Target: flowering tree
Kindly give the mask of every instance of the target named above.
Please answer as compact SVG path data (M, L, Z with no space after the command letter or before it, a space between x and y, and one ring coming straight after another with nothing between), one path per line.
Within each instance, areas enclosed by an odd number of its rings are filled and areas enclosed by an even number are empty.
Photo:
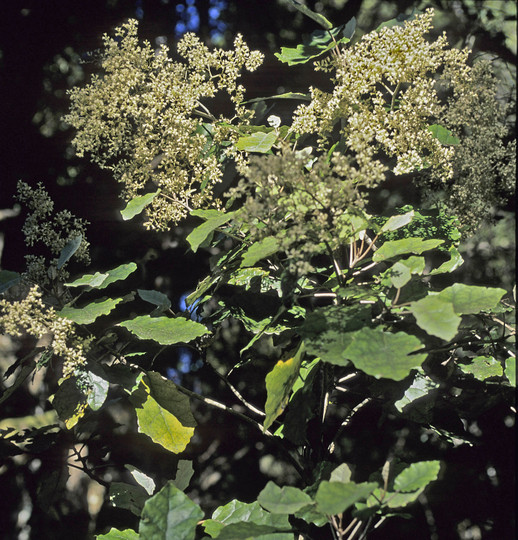
M259 69L263 55L250 50L239 35L231 51L210 50L190 33L178 43L179 61L171 59L165 46L155 51L149 43L139 44L136 21L130 21L104 40L100 77L71 92L72 109L66 119L76 130L75 145L79 155L87 154L101 167L111 170L123 187L124 221L145 214L144 227L163 232L191 215L198 223L185 239L192 253L204 248L212 253L210 272L186 299L186 311L175 315L169 299L158 290L124 288L139 267L134 261L103 271L71 277L68 264L90 262L85 223L66 211L54 214L52 202L41 185L36 190L21 182L18 197L30 210L24 229L28 246L41 242L50 249L50 258L29 255L25 274L1 271L0 326L11 335L49 336L46 342L11 367L15 380L0 398L7 401L33 372L45 367L56 373L55 387L48 389L54 415L45 426L29 431L8 430L6 436L13 449L30 452L64 434L71 448L79 443L93 451L100 438L107 455L99 470L88 455L75 451L81 469L106 489L108 502L137 516L134 528L102 530L97 538L218 538L223 539L364 538L388 520L406 515L413 502L426 500L425 489L442 475L440 460L427 457L425 442L435 440L446 445L472 444L464 426L496 402L512 407L515 365L510 343L512 299L504 289L466 285L446 278L462 264L458 244L482 222L488 207L513 189L515 142L509 140L489 64L469 64L469 51L450 48L445 36L428 42L434 11L390 20L362 38L355 38L355 20L338 27L299 3L292 3L322 28L297 48L283 48L277 58L290 66L315 61L315 68L329 74L330 90L310 87L307 94L289 93L246 101L240 72ZM297 475L289 485L270 482L250 502L227 500L209 515L187 494L193 470L190 460L180 459L201 428L190 408L196 401L226 412L272 443ZM110 434L103 429L103 414L122 405L139 438L175 459L175 470L158 478L127 463L131 481L110 464ZM157 356L173 347L191 347L226 385L220 395L208 395L164 376L152 366ZM365 439L349 431L358 414L373 405L383 412L376 429L385 431L397 424L393 443L379 463L359 458ZM390 178L406 176L421 193L421 203L373 212L374 190ZM298 104L290 120L268 114L267 102L289 99ZM229 363L220 352L228 329L240 336L238 359ZM219 114L211 108L218 91L227 93L229 114ZM265 396L262 406L252 402L258 394L243 383L249 376ZM473 390L487 393L488 402L472 407ZM412 436L422 447L407 455L403 447ZM446 426L439 419L443 410L460 421ZM224 402L228 388L240 406ZM122 296L108 293L123 283ZM150 307L139 316L139 302Z

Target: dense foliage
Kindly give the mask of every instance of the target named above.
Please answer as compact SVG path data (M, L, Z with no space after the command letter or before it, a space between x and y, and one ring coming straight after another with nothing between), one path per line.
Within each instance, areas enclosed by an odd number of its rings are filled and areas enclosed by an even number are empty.
M90 262L86 223L66 211L57 212L42 185L34 189L20 181L18 198L29 210L23 232L29 247L41 242L48 255L28 255L26 273L0 271L0 325L6 334L39 338L37 346L9 367L11 382L0 397L0 403L14 398L27 379L45 368L55 374L47 396L51 404L42 425L2 430L3 453L12 456L67 451L90 479L106 488L106 503L134 515L119 526L117 517L96 531L100 539L137 538L301 539L374 537L386 521L411 517L414 503L427 504L427 489L447 473L435 450L474 445L473 424L493 406L514 410L515 358L512 348L514 312L511 290L458 283L455 272L463 263L459 245L513 188L515 146L488 62L471 62L469 51L449 47L445 36L429 41L433 10L387 21L370 33L357 38L354 18L338 27L296 1L291 2L319 28L300 46L281 49L278 59L291 66L311 62L329 77L329 86L246 101L245 88L237 83L242 71L259 69L263 57L237 36L232 50L209 49L191 33L178 42L178 60L170 59L168 48L139 43L135 20L120 27L113 38L106 36L100 62L101 74L71 92L72 108L66 119L77 131L74 146L123 183L124 221L145 214L144 227L163 232L189 216L197 222L185 241L191 252L210 251L210 272L186 299L185 311L176 314L163 292L130 286L140 267L135 260L108 269L94 259L94 272L71 277L69 267ZM246 501L228 500L209 511L188 495L194 465L186 458L204 421L190 409L197 402L238 419L287 469L283 485L270 481ZM206 395L199 380L187 385L178 374L160 368L160 360L176 348L210 368L223 383L216 395ZM376 211L376 188L393 178L405 178L418 191L420 201ZM130 457L119 471L113 458L116 431L153 457L138 468ZM41 481L40 500L58 501L67 481L67 463L60 463ZM379 413L372 429L387 438L377 453L376 439L354 425L368 408ZM270 114L269 103L286 99L296 104L289 120ZM222 89L229 96L224 115L212 110L211 102Z

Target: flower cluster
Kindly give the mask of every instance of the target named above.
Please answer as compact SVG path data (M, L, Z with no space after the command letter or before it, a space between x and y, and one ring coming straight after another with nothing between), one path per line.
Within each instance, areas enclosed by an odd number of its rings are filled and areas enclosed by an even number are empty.
M40 182L35 189L20 180L18 184L17 199L27 207L29 211L22 230L25 237L26 246L33 246L38 243L44 244L56 258L48 262L43 256L30 255L26 256L27 265L26 278L30 281L46 287L52 277L57 277L61 280L67 279L68 275L64 269L57 270L58 256L67 243L75 237L82 236L82 241L73 257L87 265L90 261L89 245L85 237L87 223L83 220L75 217L69 210L54 212L54 203ZM50 276L48 270L52 267L57 276Z
M222 179L221 160L226 151L221 142L238 140L237 126L250 117L242 105L244 88L237 82L243 69L253 71L262 63L262 54L250 50L239 35L235 38L233 51L210 50L193 34L186 34L177 45L177 51L186 62L174 62L168 55L168 48L164 45L156 52L147 41L140 47L137 36L137 21L131 20L116 31L116 38L104 37L105 50L102 59L103 77L95 76L88 86L71 90L71 111L65 120L78 130L73 142L80 157L86 152L102 167L112 170L117 180L124 184L124 199L129 200L158 185L161 193L154 198L146 226L158 230L166 230L170 222L178 222L191 209L212 204L213 187ZM235 109L234 118L214 117L203 102L215 96L218 91L226 91Z
M268 236L274 236L277 240L281 251L285 253L289 272L304 274L313 269L312 257L322 253L332 255L335 250L348 243L357 233L365 228L362 209L365 199L361 192L362 180L368 173L352 163L349 157L338 152L333 153L329 160L326 155L308 162L308 155L303 151L296 153L284 147L281 154L251 157L247 165L241 167L242 181L228 193L231 197L244 199L240 214L240 222L246 223L252 240L256 241ZM369 174L374 177L382 175L383 171L370 167Z
M64 362L63 369L63 377L69 377L86 362L85 352L88 347L88 341L81 338L75 333L73 322L65 318L59 317L53 308L45 306L42 297L42 293L38 286L34 284L22 300L16 301L0 300L0 327L4 333L16 337L27 334L38 339L48 334L52 334L52 347L54 354L62 358Z

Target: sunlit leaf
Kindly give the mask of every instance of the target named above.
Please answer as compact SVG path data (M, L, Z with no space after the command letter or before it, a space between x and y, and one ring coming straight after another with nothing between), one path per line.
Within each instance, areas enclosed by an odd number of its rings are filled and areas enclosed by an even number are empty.
M271 481L269 481L263 490L259 494L257 500L261 506L270 512L276 514L292 514L296 512L312 502L311 497L300 489L289 486L285 486L281 488Z
M139 538L143 540L194 540L197 523L203 516L203 512L199 506L192 501L170 481L158 492L158 493L146 501L143 509L139 526Z
M509 381L512 386L516 386L516 359L515 357L511 357L506 360L505 375Z
M142 212L146 206L150 204L155 197L160 193L160 188L156 192L150 193L143 195L134 197L131 201L128 202L125 208L121 211L121 215L124 220L129 220Z
M125 468L130 471L131 474L137 483L144 488L146 492L150 495L152 495L155 489L156 485L153 479L134 466L126 463Z
M263 153L267 153L271 149L277 138L277 134L274 130L267 133L261 132L252 133L252 135L239 138L235 146L239 150L250 152Z
M254 266L258 261L271 255L277 252L279 247L279 241L274 237L267 237L252 245L243 255L243 259L241 263L241 267L247 267Z
M260 526L270 526L270 531L282 529L289 529L290 526L287 515L271 514L262 508L257 501L252 503L244 503L237 500L232 500L228 504L221 506L215 510L211 518L204 521L203 526L207 534L214 538L221 538L222 531L231 525L239 523L251 523ZM236 531L231 529L226 534L226 538L234 536L236 534L242 534L243 531ZM239 540L247 536L237 536ZM251 532L249 528L247 533Z
M192 251L195 252L214 230L231 220L235 214L235 212L230 212L226 213L213 209L207 210L197 210L191 211L191 215L201 218L205 220L202 224L193 229L193 231L187 236L187 240L191 246Z
M392 241L388 241L381 245L372 257L373 261L377 262L393 258L408 253L420 254L426 251L432 249L445 242L444 240L438 239L434 239L424 240L419 237L412 237Z
M460 283L455 284L442 290L438 295L443 299L452 303L454 312L458 314L476 314L484 310L490 310L496 307L501 299L506 293L505 289L497 288L491 288L479 286L467 285Z
M109 314L114 309L116 305L122 301L122 298L118 298L114 299L110 298L102 298L104 299L99 299L81 308L75 308L66 306L57 313L60 317L66 318L78 324L89 324L94 322L98 317Z
M359 369L376 378L386 378L394 380L402 380L414 369L420 366L426 358L426 354L411 354L422 348L422 344L417 337L402 332L392 333L384 331L380 328L371 328L365 327L360 330L352 333L352 342L344 352L344 357L348 359Z
M455 313L452 303L440 295L429 295L411 304L409 310L414 316L419 327L426 331L428 334L436 336L446 341L453 339L457 333L461 318Z
M463 364L458 364L459 368L466 374L471 374L478 380L482 381L488 378L498 376L498 377L504 374L501 362L492 357L484 356L477 356L471 360L471 363L467 365Z
M409 212L402 215L398 215L392 216L386 221L380 231L382 233L396 230L400 228L405 226L413 220L415 214L413 210Z
M66 379L61 383L56 392L52 397L51 402L60 419L69 430L76 425L80 418L84 416L87 406L87 395L80 387L81 384L74 376Z
M440 469L440 461L425 461L423 462L413 463L402 471L394 480L394 489L401 492L411 492L426 487L431 482L437 479Z
M110 284L117 281L126 279L127 277L137 269L137 265L133 262L131 263L123 264L111 270L108 270L102 273L98 272L94 274L85 274L73 282L64 284L69 287L86 286L98 289L104 289Z
M459 144L460 140L452 134L452 132L446 128L440 125L434 124L427 128L432 134L435 138L439 140L443 145L455 145Z
M463 264L464 260L457 248L453 247L449 249L450 259L442 264L437 268L430 271L430 275L435 275L443 273L448 273L452 272L458 268Z
M302 342L293 356L285 360L279 360L272 370L266 377L266 383L267 397L265 407L266 416L263 424L264 429L268 429L274 421L284 410L288 402L294 384L297 379L304 352L304 346Z
M91 371L87 371L85 376L88 383L87 402L92 410L98 410L102 406L106 399L109 388L109 382Z
M319 486L315 498L317 505L317 509L321 512L328 515L334 515L342 513L356 502L360 500L365 499L378 487L378 483L363 483L357 484L353 482L344 483L340 482L336 482L322 481Z
M139 540L139 535L134 530L130 529L120 530L113 528L111 528L109 532L105 534L95 536L97 540Z
M156 317L152 317L145 315L121 322L119 325L127 329L134 334L140 339L147 340L153 340L163 345L170 345L178 343L187 343L199 337L209 333L206 327L200 323L182 318Z

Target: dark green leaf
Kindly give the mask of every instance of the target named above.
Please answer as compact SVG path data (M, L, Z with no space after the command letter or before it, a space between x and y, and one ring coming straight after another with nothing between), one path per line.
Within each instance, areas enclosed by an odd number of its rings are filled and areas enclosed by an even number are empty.
M109 496L110 503L115 507L129 510L139 518L145 502L148 498L148 494L146 492L141 486L137 486L121 482L114 482L110 483Z
M61 251L58 261L57 266L58 269L61 269L67 261L71 258L81 245L83 238L81 234L72 238L65 246Z
M0 293L2 293L20 281L21 277L19 273L6 270L0 270Z
M139 532L141 540L194 540L197 523L203 516L203 511L170 481L155 495L145 502L139 526Z
M188 487L191 479L194 473L194 470L192 465L192 461L186 460L179 460L175 477L173 481L174 485L179 489L183 491Z
M140 298L145 301L157 306L165 310L171 308L171 303L168 297L164 294L158 291L154 290L147 290L137 289L137 292Z
M328 31L332 28L332 23L326 18L322 15L311 10L308 7L297 0L288 0L289 4L290 4L302 13L316 22Z

